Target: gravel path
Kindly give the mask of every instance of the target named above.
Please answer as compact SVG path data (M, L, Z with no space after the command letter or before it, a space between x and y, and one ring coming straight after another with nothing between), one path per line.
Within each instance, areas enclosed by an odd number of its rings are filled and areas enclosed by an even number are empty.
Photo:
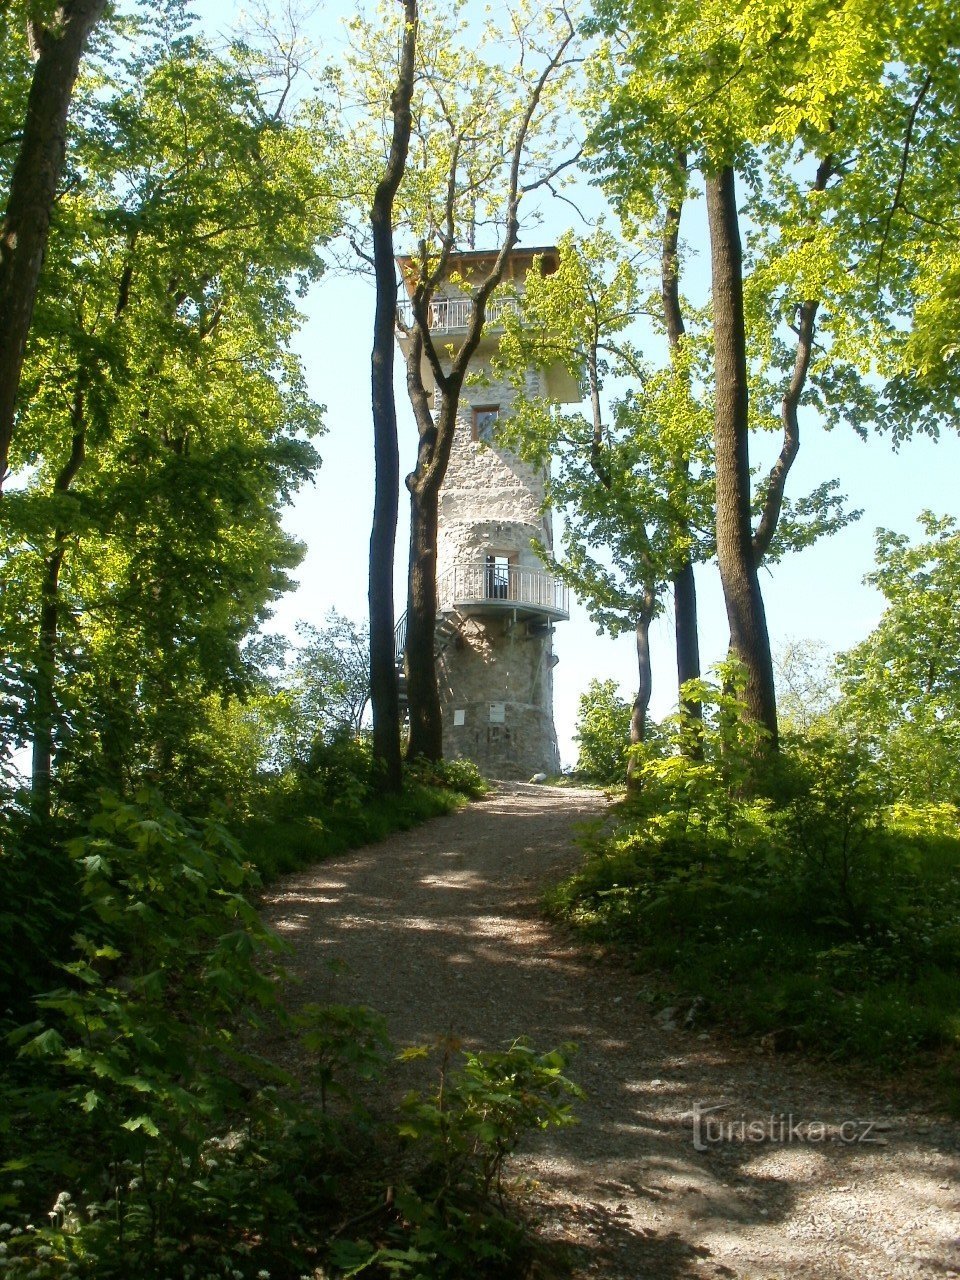
M524 1034L541 1050L572 1040L581 1046L570 1073L587 1091L579 1125L544 1135L526 1148L516 1170L535 1179L544 1235L582 1246L576 1276L627 1280L731 1277L740 1280L960 1277L960 1133L950 1121L909 1110L890 1088L881 1094L808 1062L734 1043L686 1021L687 1010L652 1012L640 977L599 960L538 915L542 886L578 865L577 824L602 817L604 800L595 792L502 783L492 795L461 812L288 878L276 886L267 903L267 918L291 942L304 1000L368 1003L384 1013L397 1044L426 1043L450 1031L470 1046L499 1047ZM722 1107L702 1117L696 1144L694 1111Z

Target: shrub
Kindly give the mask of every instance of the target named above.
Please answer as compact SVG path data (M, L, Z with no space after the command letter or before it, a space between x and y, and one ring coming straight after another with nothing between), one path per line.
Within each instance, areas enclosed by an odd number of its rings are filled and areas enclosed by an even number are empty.
M580 697L575 740L579 745L578 771L588 780L608 785L625 783L630 742L631 704L620 696L616 682L611 679L603 681L593 679Z
M346 1275L429 1277L433 1280L460 1280L464 1277L511 1277L524 1272L519 1262L527 1243L523 1225L507 1213L503 1183L504 1163L525 1133L572 1122L572 1102L583 1092L564 1075L572 1046L541 1055L522 1040L503 1051L463 1053L459 1068L450 1066L459 1047L456 1041L444 1041L436 1088L427 1093L412 1092L403 1103L403 1117L398 1132L405 1145L405 1168L392 1201L381 1203L382 1230L377 1238L339 1241L331 1251L331 1259ZM423 1056L428 1050L405 1050L403 1057Z
M960 1022L945 994L960 978L960 843L956 813L951 806L891 807L882 762L839 730L819 730L804 737L785 737L780 759L764 763L759 740L739 712L734 671L720 688L705 681L696 688L706 708L702 727L676 719L668 724L665 752L641 764L642 787L619 808L617 824L589 837L587 862L577 874L552 891L548 905L594 937L630 945L641 967L665 971L676 986L701 1000L715 1014L757 1031L784 1031L784 1039L842 1056L863 1056L892 1063L923 1048L960 1044ZM690 733L695 731L697 752L690 751Z
M297 1213L289 1181L312 1163L291 1141L294 1126L276 1091L283 1074L249 1047L247 1036L283 1014L262 957L279 947L245 895L257 882L241 850L218 821L192 825L146 792L130 802L106 796L87 833L68 846L85 904L73 957L61 966L65 982L36 1001L41 1017L9 1038L18 1053L8 1084L8 1147L14 1148L0 1192L8 1220L45 1224L33 1231L15 1230L7 1241L8 1261L28 1258L37 1278L80 1268L99 1277L182 1273L187 1260L198 1274L255 1275L257 1254L288 1251L290 1223Z

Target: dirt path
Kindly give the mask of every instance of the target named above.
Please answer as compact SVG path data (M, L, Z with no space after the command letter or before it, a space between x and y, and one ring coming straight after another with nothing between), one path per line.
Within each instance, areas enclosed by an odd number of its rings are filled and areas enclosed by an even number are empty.
M470 1046L497 1047L522 1034L543 1050L572 1039L581 1046L570 1073L588 1091L579 1126L545 1135L525 1150L520 1170L539 1180L545 1234L585 1246L577 1276L628 1280L733 1277L739 1280L960 1277L960 1133L949 1122L909 1111L807 1062L728 1043L695 1025L686 1030L683 1012L653 1015L637 976L598 963L537 914L542 886L578 864L577 822L600 816L604 802L598 793L503 783L493 795L461 812L285 880L269 898L269 920L294 944L294 968L303 980L304 999L369 1004L386 1014L396 1043L423 1043L451 1030ZM789 1118L825 1126L822 1140L780 1140ZM697 1107L723 1107L702 1117L696 1149L693 1114ZM745 1141L741 1121L764 1132L763 1141ZM720 1121L734 1130L716 1141Z

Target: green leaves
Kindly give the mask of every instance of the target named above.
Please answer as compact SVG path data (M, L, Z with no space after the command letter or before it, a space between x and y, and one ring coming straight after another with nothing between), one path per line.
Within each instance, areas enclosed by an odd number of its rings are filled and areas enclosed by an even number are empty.
M919 518L927 537L912 545L904 535L881 529L877 533L877 569L866 579L881 590L888 604L878 625L868 638L838 659L842 694L840 713L856 732L875 745L902 796L918 801L960 802L960 774L957 767L960 743L960 539L956 519L923 512Z

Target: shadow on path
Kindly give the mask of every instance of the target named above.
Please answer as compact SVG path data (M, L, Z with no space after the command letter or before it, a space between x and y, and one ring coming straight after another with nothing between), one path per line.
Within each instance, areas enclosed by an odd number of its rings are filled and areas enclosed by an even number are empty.
M801 1278L960 1276L957 1134L949 1125L901 1114L812 1065L733 1048L703 1030L668 1031L653 1018L640 977L606 962L601 965L537 913L543 886L578 865L575 837L580 824L603 818L604 798L592 792L503 784L493 796L468 809L287 879L268 898L268 920L291 942L304 1001L364 1003L384 1013L397 1044L426 1044L450 1032L471 1047L500 1047L523 1035L543 1050L571 1040L580 1046L570 1073L587 1092L578 1125L544 1135L528 1146L519 1168L535 1182L544 1237L578 1244L580 1276L684 1278L688 1277ZM822 1141L796 1141L786 1117L824 1125ZM697 1146L693 1116L697 1109L717 1108L701 1118ZM866 1141L844 1141L877 1120Z

